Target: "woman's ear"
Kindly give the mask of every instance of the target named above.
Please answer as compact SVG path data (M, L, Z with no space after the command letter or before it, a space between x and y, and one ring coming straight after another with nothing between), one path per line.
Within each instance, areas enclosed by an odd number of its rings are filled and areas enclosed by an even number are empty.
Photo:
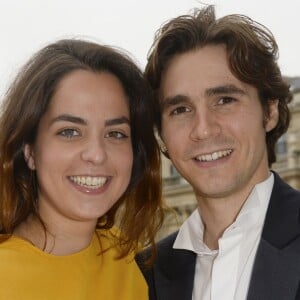
M24 153L24 157L26 162L29 169L34 170L35 170L35 166L34 155L32 147L28 144L25 144L23 151Z
M269 132L276 127L277 124L279 119L278 102L278 100L270 100L268 106L269 104L269 113L265 120L265 128L266 132Z

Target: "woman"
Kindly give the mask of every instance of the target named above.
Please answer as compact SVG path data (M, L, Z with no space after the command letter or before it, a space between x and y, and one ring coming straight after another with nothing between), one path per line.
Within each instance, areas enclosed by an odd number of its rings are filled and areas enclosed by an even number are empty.
M113 48L79 40L63 40L46 47L37 53L20 72L4 100L0 120L0 166L1 170L0 185L0 259L1 263L0 278L0 299L40 299L81 299L147 299L146 284L134 260L134 254L141 246L154 244L154 236L162 221L160 165L159 151L152 128L152 115L148 89L141 73L129 57ZM118 229L114 226L117 221Z

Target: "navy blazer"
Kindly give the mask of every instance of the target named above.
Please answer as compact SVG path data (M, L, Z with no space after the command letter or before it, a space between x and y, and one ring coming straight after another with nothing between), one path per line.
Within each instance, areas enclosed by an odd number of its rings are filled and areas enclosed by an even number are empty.
M247 300L300 300L300 294L300 192L295 190L287 184L274 172L274 185L268 208L260 242L257 251L250 280ZM149 286L149 300L191 300L192 296L195 268L196 254L188 250L176 249L172 248L178 232L175 232L158 243L158 256L154 266L150 269L143 268L142 262L150 252L146 251L137 257L137 261L140 266Z

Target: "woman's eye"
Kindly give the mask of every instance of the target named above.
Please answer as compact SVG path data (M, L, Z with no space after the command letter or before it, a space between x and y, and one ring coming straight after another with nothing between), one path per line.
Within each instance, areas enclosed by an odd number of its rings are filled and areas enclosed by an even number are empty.
M79 134L78 130L69 128L61 130L58 134L61 136L68 138L72 138L78 136L79 136Z
M124 134L123 132L117 131L112 131L108 133L107 136L108 137L117 139L121 139L128 138L128 135Z
M181 106L179 107L178 107L171 111L171 115L178 115L183 113L190 112L190 109L186 108L188 107Z

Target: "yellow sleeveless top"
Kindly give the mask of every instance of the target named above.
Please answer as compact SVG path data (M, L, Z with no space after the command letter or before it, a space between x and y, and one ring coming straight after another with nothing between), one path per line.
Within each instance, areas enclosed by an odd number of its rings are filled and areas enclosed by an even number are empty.
M57 256L45 253L28 242L15 236L0 244L0 300L101 300L144 300L148 299L147 286L142 274L134 260L134 255L121 259L115 259L117 252L116 248L110 247L113 243L113 239L111 235L111 231L106 231L98 230L98 236L95 234L91 243L88 247L77 253L65 256ZM108 250L99 255L100 249L109 249Z

